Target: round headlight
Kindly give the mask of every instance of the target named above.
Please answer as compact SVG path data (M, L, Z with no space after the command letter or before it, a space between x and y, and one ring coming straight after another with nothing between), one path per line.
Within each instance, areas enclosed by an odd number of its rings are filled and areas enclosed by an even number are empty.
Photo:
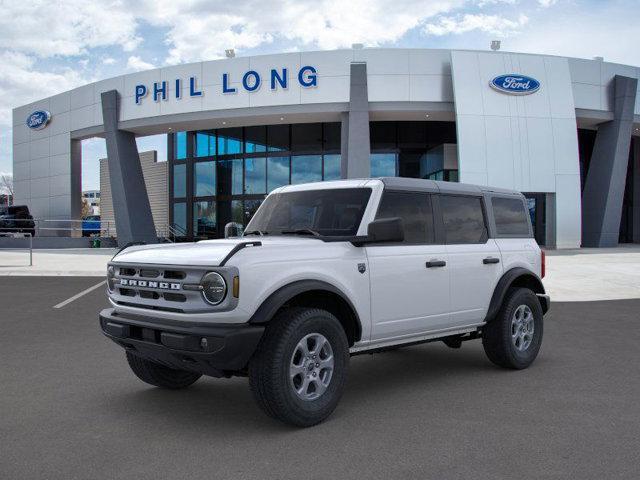
M203 288L202 293L205 300L212 305L218 305L224 300L227 290L227 286L223 277L219 274L215 272L208 272L202 279L201 284Z
M107 283L108 289L109 291L113 291L115 282L114 283L115 271L115 267L113 266L109 266L107 270Z

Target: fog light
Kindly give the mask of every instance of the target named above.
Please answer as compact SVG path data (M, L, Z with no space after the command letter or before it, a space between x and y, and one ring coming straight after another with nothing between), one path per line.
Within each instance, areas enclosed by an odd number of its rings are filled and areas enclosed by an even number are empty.
M203 288L202 293L205 300L212 305L218 305L223 301L226 295L227 287L225 280L221 275L215 272L209 272L202 278L201 284Z

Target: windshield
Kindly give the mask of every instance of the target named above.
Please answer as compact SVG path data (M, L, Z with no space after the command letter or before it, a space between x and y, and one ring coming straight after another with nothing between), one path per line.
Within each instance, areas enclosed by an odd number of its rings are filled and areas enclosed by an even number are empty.
M256 213L246 228L245 235L257 234L268 235L297 234L304 234L324 236L355 236L371 194L371 188L347 188L339 189L311 190L295 192L287 192L270 195Z

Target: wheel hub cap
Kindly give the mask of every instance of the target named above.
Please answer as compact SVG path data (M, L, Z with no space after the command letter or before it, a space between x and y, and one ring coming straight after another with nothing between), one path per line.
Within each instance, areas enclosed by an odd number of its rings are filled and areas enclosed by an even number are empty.
M512 343L518 351L524 351L528 349L532 342L535 328L533 313L529 306L525 305L521 305L516 308L512 317L511 326L511 331Z
M306 401L318 399L326 390L330 384L334 368L334 358L332 348L328 340L320 333L311 333L302 338L294 349L291 359L289 372L290 376L290 383L296 395L301 399Z

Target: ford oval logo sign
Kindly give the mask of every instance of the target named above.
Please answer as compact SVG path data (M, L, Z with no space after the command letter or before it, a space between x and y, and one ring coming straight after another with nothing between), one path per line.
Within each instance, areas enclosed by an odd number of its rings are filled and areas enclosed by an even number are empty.
M526 95L534 93L540 89L540 82L534 78L518 74L507 74L505 75L501 75L494 78L490 81L490 86L497 91L508 94L517 95Z
M50 112L42 110L38 110L29 115L26 121L26 125L31 129L40 130L46 127L49 122L51 118Z

